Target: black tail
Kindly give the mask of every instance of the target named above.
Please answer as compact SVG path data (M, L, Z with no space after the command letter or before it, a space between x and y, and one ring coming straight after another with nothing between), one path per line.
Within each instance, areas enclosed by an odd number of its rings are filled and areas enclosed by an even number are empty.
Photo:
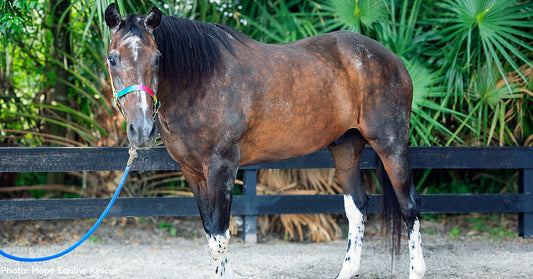
M384 223L383 230L388 232L391 231L391 255L400 255L402 225L402 218L399 203L388 175L385 170L382 161L377 157L376 176L377 176L382 189L382 208L383 212L382 216ZM392 225L392 231L390 230Z

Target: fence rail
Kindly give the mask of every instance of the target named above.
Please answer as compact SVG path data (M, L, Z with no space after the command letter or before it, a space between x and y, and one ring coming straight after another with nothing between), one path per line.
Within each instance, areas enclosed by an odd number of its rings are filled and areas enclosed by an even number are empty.
M519 213L519 234L526 237L533 237L533 147L410 147L410 166L414 169L512 169L519 170L519 194L470 194L422 195L421 212L426 213ZM344 213L342 195L272 195L266 196L256 195L257 169L292 169L333 168L333 158L326 149L312 154L279 162L243 167L244 195L234 197L231 214L244 216L243 237L248 241L256 241L256 216L272 214L326 213ZM127 148L111 147L69 148L10 148L0 147L0 172L55 172L78 171L102 171L123 170L128 157ZM106 205L109 199L93 199L12 200L0 200L0 220L28 220L53 219L97 218ZM169 216L188 216L199 215L194 199L190 197L165 197L163 198L119 198L108 216L116 217ZM134 162L131 170L179 170L179 165L171 159L163 146L146 151L138 151L139 156ZM363 169L375 169L377 157L372 148L366 148L362 155L360 165ZM377 195L370 195L370 213L377 213L381 211Z

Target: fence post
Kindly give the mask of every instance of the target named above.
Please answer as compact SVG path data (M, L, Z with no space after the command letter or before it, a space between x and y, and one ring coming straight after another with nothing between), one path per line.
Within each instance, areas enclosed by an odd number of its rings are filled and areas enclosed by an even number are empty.
M243 193L246 199L246 209L253 209L255 205L254 203L257 192L256 188L257 182L257 170L243 170ZM251 243L257 243L257 216L253 215L243 215L243 241Z
M519 187L518 192L521 194L529 194L533 193L533 169L521 169L519 172ZM519 235L523 237L529 238L533 238L533 213L529 212L527 213L519 213Z

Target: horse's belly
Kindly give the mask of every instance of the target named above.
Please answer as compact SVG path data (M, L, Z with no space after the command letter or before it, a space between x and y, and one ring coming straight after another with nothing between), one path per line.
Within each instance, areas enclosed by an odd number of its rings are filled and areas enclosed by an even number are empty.
M311 148L300 149L296 149L288 150L284 148L281 148L276 150L272 149L268 150L261 150L257 149L252 152L244 152L244 154L241 154L241 158L239 166L246 166L259 164L266 163L275 162L287 159L299 157L317 151L322 148L317 148L309 149Z
M323 125L317 125L314 127L307 127L304 129L293 129L289 127L285 130L280 130L265 131L261 133L256 133L250 136L250 140L245 136L241 142L240 147L241 155L240 166L244 166L270 162L280 161L286 159L298 157L315 152L327 146L345 133L350 127L320 127Z

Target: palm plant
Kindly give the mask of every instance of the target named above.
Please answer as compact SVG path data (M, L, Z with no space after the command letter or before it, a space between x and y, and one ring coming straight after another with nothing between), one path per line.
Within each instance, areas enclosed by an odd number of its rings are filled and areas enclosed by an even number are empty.
M11 72L11 90L2 92L8 94L2 101L2 122L0 126L0 134L3 144L29 146L38 146L51 144L57 146L83 146L116 145L118 139L122 139L120 127L122 120L118 118L114 119L109 100L111 90L106 79L106 68L104 63L105 51L101 30L95 20L98 15L98 10L107 5L104 1L95 2L89 1L70 1L62 14L56 15L53 25L48 19L50 14L59 7L54 5L48 10L44 1L35 0L25 3L33 9L27 9L26 18L18 33L8 37L2 37L7 56L15 57L6 63ZM79 181L79 186L67 188L79 188L79 196L86 196L83 190L88 182L96 186L91 195L101 194L110 178L109 174L95 173L71 173L67 181ZM69 31L70 48L60 49L53 44L55 37L54 26L65 25ZM54 84L62 84L64 89L61 93L66 97L62 101L56 100L52 97L58 93ZM58 134L50 130L51 126L62 127L62 132ZM60 189L37 184L40 189ZM54 69L60 69L68 75L58 75ZM20 5L19 1L7 1L7 4ZM52 183L68 183L63 178ZM54 192L53 197L61 196L60 192ZM7 16L14 15L8 9Z
M490 145L493 140L497 140L498 145L518 145L518 142L513 133L512 125L515 124L520 117L521 100L525 97L521 91L519 84L511 84L509 89L509 85L506 86L507 80L502 78L496 69L488 70L487 67L482 67L479 76L473 82L472 89L467 98L468 105L471 112L469 119L473 124L474 128L473 131L479 131L479 133L474 133L475 136L474 141L484 145ZM501 80L502 81L494 85L492 80Z
M440 67L439 71L446 74L445 84L448 92L455 97L454 104L456 110L463 111L470 116L459 126L471 125L471 144L489 145L497 134L499 146L505 143L513 145L518 144L506 121L517 118L521 109L516 109L516 105L524 103L518 100L525 96L515 95L519 90L517 86L518 79L508 80L510 75L518 76L523 85L520 90L532 86L524 70L533 67L527 52L533 51L533 47L527 42L533 40L533 36L530 31L533 25L530 19L533 15L533 5L529 3L519 3L513 0L501 1L448 0L436 5L439 9L431 14L438 25L435 35L439 38L436 45L437 50L428 52L431 56L443 57L434 61ZM501 88L500 78L507 89Z
M242 4L243 10L242 18L246 20L246 25L237 26L242 32L255 39L267 43L282 43L289 42L315 35L325 33L339 28L342 24L334 19L334 14L330 11L325 9L327 5L318 1L277 1L270 0L266 1L251 1Z
M332 1L333 12L346 24L349 29L358 33L370 35L370 33L374 31L375 24L386 18L387 14L385 8L385 1L357 0L351 1L343 0L336 0Z
M233 1L219 1L208 0L190 1L192 0L184 1L159 1L151 0L151 5L160 9L166 15L186 18L208 22L225 23L229 25L231 19L234 15L231 11L238 10L238 7L233 7ZM143 6L149 8L147 4ZM236 11L235 15L238 15Z
M73 145L73 141L83 145L101 145L100 140L108 135L107 127L102 126L103 118L111 116L111 111L106 88L107 81L100 75L104 72L103 56L103 46L99 29L92 20L95 16L98 5L91 6L87 1L72 1L68 9L72 16L70 23L71 41L76 42L69 53L50 47L50 37L43 31L48 27L46 21L47 14L42 12L41 2L33 0L32 4L41 7L40 9L31 11L32 20L26 21L25 32L20 32L18 36L11 36L9 44L13 46L11 55L29 58L17 60L20 64L13 64L14 70L21 79L12 79L14 86L12 101L8 104L10 109L2 110L7 119L17 118L22 125L12 122L3 124L1 128L5 131L10 130L9 135L28 135L30 131L34 134L30 142L28 136L24 136L26 144L35 145L51 142L61 145ZM58 102L42 96L52 94L50 84L59 83L66 85L68 97L67 102ZM63 135L46 134L47 123L66 128L67 133ZM61 68L68 73L69 78L65 78L51 74L53 68ZM73 63L70 65L56 55L51 55L52 52L61 55Z
M413 96L411 122L410 145L449 145L452 143L464 143L463 139L457 136L464 126L457 128L453 133L448 127L453 120L458 120L463 123L466 115L448 108L444 105L448 102L447 93L444 87L435 85L436 73L417 62L413 63L406 62L407 68L411 76L413 84Z
M452 93L460 94L465 87L453 85L457 84L463 85L470 76L475 75L474 69L480 69L485 65L490 65L486 70L494 72L493 64L503 79L510 92L512 87L506 76L509 67L514 70L526 83L530 83L520 68L521 63L533 67L529 58L524 54L524 50L533 51L533 47L526 42L533 40L533 33L525 31L532 28L533 5L529 2L521 3L515 0L486 0L482 1L470 0L446 0L436 5L439 9L433 14L433 21L441 25L437 35L441 38L438 43L439 55L445 58L439 60L449 76L448 87ZM490 74L492 86L499 80L493 80L494 74Z

